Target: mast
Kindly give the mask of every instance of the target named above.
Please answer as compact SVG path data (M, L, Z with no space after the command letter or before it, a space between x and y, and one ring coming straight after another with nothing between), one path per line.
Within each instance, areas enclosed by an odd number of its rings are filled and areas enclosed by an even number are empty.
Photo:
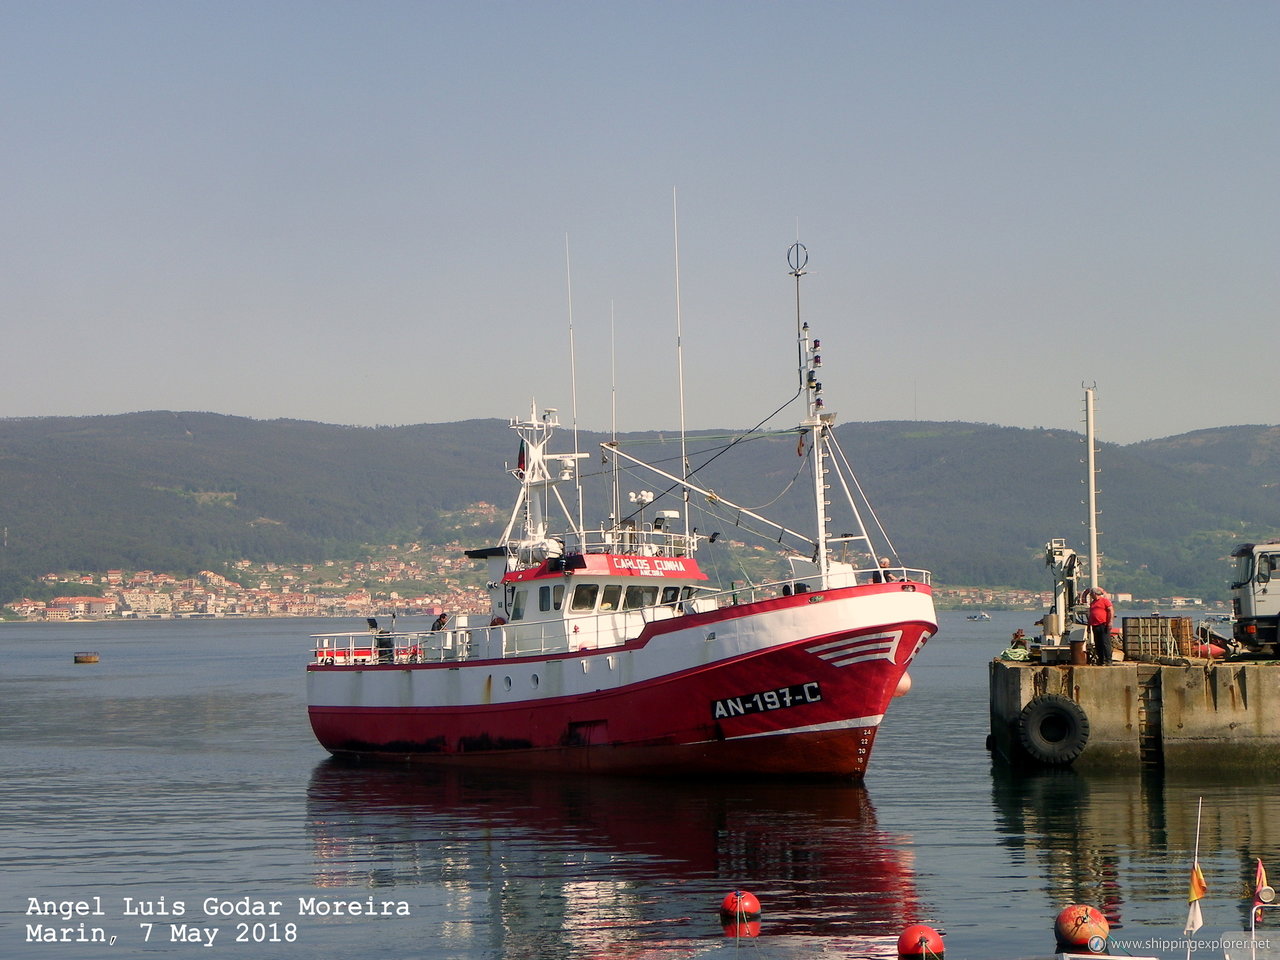
M614 304L611 300L610 307L610 367L611 389L611 441L616 447L617 443L616 333ZM611 494L609 522L611 536L620 515L620 464L616 458L612 461Z
M798 456L811 459L816 535L803 534L773 521L691 480L695 474L684 462L679 477L623 451L616 437L600 446L607 457L611 457L616 478L621 459L672 482L671 490L681 487L687 506L691 494L705 497L713 512L723 507L737 515L722 518L740 527L744 517L766 524L776 532L775 541L781 545L785 537L795 538L807 554L791 557L811 564L817 570L803 574L805 579L820 581L821 589L853 583L853 567L844 556L838 562L830 553L837 543L847 552L849 546L860 542L873 557L876 552L859 504L865 506L891 556L898 555L872 508L833 432L835 414L826 411L822 396L823 384L817 379L822 365L819 339L811 338L808 324L804 322L800 311L799 280L806 273L807 250L799 241L788 248L788 262L797 286L796 336L799 361L799 389L783 406L791 404L802 391L805 395L806 408L802 421L794 428L799 435ZM850 532L831 535L828 493L836 481L848 502ZM684 541L692 546L699 538L695 531L684 534ZM744 438L739 436L721 454ZM757 432L759 425L743 436Z
M1100 586L1099 573L1097 510L1096 456L1094 426L1094 402L1096 391L1096 385L1085 388L1085 413L1087 456L1088 512L1089 546L1089 579L1090 587L1095 589Z
M576 366L576 350L574 336L571 273L569 250L569 236L565 235L566 287L568 306L568 327L570 356L572 421L575 461L580 456L577 405ZM579 530L584 529L584 502L582 486L580 477L575 469L576 507L576 522ZM580 543L580 548L585 550L585 543Z
M673 231L674 237L676 332L681 449L682 479L687 481L690 473L687 451L683 354L682 349L682 327L678 217L676 193L673 188ZM690 506L689 491L686 485L682 492L684 533L688 536L690 529L689 504Z
M808 253L803 244L796 242L788 250L788 263L796 284L796 307L797 341L800 364L801 389L806 393L806 416L800 425L801 431L811 431L810 455L812 459L816 528L816 554L814 558L823 587L828 583L829 567L828 524L826 492L829 486L827 482L827 432L834 416L823 413L822 386L817 379L817 371L822 361L817 351L821 343L816 340L810 341L808 324L802 321L800 305L800 279L806 272Z

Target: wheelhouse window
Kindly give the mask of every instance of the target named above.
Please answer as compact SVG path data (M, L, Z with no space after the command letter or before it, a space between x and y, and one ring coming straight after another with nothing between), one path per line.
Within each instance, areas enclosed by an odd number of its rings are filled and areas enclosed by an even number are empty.
M661 602L665 605L673 605L678 602L680 595L680 588L673 586L667 586L662 588L662 597Z
M658 586L648 586L635 585L627 587L625 598L624 609L630 610L655 605L657 598Z
M543 612L562 609L565 588L563 584L552 585L544 585L539 587L539 610Z
M605 585L601 596L600 611L612 611L619 609L622 592L621 585L615 584Z
M581 583L576 586L572 597L570 610L577 612L586 612L594 610L599 590L599 584Z
M517 591L513 600L511 615L511 621L522 620L524 617L528 594L528 589L522 589Z

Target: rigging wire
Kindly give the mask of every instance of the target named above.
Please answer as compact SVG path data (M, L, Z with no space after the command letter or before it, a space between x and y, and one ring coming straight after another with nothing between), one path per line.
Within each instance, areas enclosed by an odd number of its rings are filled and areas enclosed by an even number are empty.
M701 470L746 439L757 439L754 435L762 426L771 420L802 395L804 389L802 384L795 394L753 427L740 435L705 462L687 472L685 479L690 479ZM674 482L666 489L654 497L654 503L683 485ZM618 522L622 523L631 520L640 513L643 508L638 508Z
M873 506L861 486L856 474L848 460L833 431L829 435L831 445L837 454L865 507L884 541L888 550L896 562L900 562L897 551L888 534L881 523ZM864 528L863 535L867 542L868 547L872 546Z

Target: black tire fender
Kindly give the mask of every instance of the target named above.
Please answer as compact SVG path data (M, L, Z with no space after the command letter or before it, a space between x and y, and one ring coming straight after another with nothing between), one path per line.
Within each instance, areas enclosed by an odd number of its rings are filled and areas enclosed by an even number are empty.
M1021 711L1017 723L1019 741L1028 755L1042 764L1053 766L1064 766L1070 764L1084 751L1090 737L1090 723L1087 715L1077 702L1061 695L1047 694L1033 698Z

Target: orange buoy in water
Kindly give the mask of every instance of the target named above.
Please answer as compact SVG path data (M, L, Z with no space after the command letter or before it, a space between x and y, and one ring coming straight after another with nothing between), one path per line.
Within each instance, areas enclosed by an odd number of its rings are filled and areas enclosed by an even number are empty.
M749 892L737 890L727 894L720 906L720 918L725 936L737 938L759 937L761 928L760 920L761 908L758 899Z
M913 960L917 958L944 957L944 944L941 935L932 927L922 924L913 924L904 929L899 937L897 945L899 958L907 958Z
M1056 918L1054 929L1059 947L1084 948L1088 953L1104 953L1109 932L1109 922L1099 910L1091 906L1083 905L1070 905L1061 911Z
M893 695L894 698L905 696L910 690L912 685L912 681L909 674L904 672L901 676Z

